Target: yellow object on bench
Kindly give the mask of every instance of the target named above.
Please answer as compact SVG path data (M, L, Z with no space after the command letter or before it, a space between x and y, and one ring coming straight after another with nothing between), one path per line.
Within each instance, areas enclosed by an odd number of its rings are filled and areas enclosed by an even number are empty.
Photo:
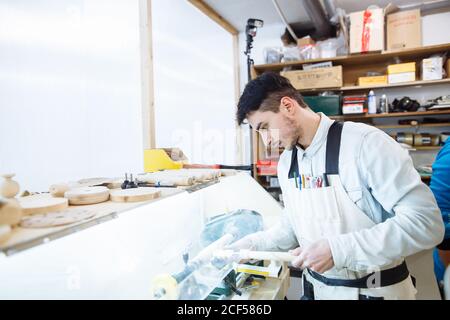
M144 172L154 172L162 170L179 169L183 167L182 163L177 161L173 161L168 155L164 149L148 149L144 151Z

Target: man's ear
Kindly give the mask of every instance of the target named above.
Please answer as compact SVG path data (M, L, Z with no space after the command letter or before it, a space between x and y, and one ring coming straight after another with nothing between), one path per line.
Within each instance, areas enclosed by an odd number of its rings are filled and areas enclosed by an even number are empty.
M283 113L287 115L293 115L295 112L295 105L292 98L288 97L283 97L280 102L280 111Z

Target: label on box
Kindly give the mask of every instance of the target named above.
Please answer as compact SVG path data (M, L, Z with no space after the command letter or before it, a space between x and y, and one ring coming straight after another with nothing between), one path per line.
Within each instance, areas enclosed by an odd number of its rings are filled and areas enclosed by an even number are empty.
M311 64L303 64L302 68L304 69L302 70L311 70L315 69L322 68L332 67L332 62L330 61L326 62L323 62Z
M281 75L287 78L295 88L301 90L305 89L326 88L334 88L341 87L343 82L342 79L342 66L334 66L336 67L314 69L312 70L303 70L282 72Z
M442 57L432 57L434 58L423 59L422 62L422 80L437 80L442 79Z
M344 104L342 108L342 113L345 114L357 114L364 113L364 104Z

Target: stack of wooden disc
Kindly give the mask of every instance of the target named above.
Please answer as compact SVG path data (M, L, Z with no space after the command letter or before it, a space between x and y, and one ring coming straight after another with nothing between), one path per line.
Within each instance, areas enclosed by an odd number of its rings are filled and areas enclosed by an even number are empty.
M109 200L109 188L101 186L97 186L95 187L87 187L75 188L65 192L64 195L65 198L68 199L70 205L83 205L100 203Z
M110 191L111 200L115 202L135 202L146 201L154 199L160 197L161 193L157 188L145 187L139 187L141 188L123 189L116 189Z
M46 213L54 211L65 210L68 206L68 200L64 198L57 198L53 197L49 194L38 194L34 195L18 198L19 203L23 211L23 215L40 214Z
M76 223L90 218L95 215L95 211L82 208L74 208L66 210L53 212L42 214L38 214L30 216L24 217L21 222L19 226L26 228L42 228L53 227Z
M11 225L0 225L0 243L7 241L10 238L12 230L10 226Z

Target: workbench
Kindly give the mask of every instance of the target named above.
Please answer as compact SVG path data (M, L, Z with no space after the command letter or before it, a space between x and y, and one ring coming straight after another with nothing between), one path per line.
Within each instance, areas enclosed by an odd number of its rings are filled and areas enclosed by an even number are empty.
M263 216L266 228L276 222L280 216L282 208L257 182L246 173L239 172L235 175L224 177L190 188L161 188L162 197L149 201L136 203L115 203L110 201L85 207L96 211L96 215L90 219L74 225L41 229L16 228L11 238L0 246L0 299L151 299L151 281L157 274L177 272L183 266L182 255L199 237L202 230L209 218L238 209L247 209L257 211ZM283 299L289 283L289 272L287 268L280 279L268 279L256 290L251 291L245 298L252 299Z

